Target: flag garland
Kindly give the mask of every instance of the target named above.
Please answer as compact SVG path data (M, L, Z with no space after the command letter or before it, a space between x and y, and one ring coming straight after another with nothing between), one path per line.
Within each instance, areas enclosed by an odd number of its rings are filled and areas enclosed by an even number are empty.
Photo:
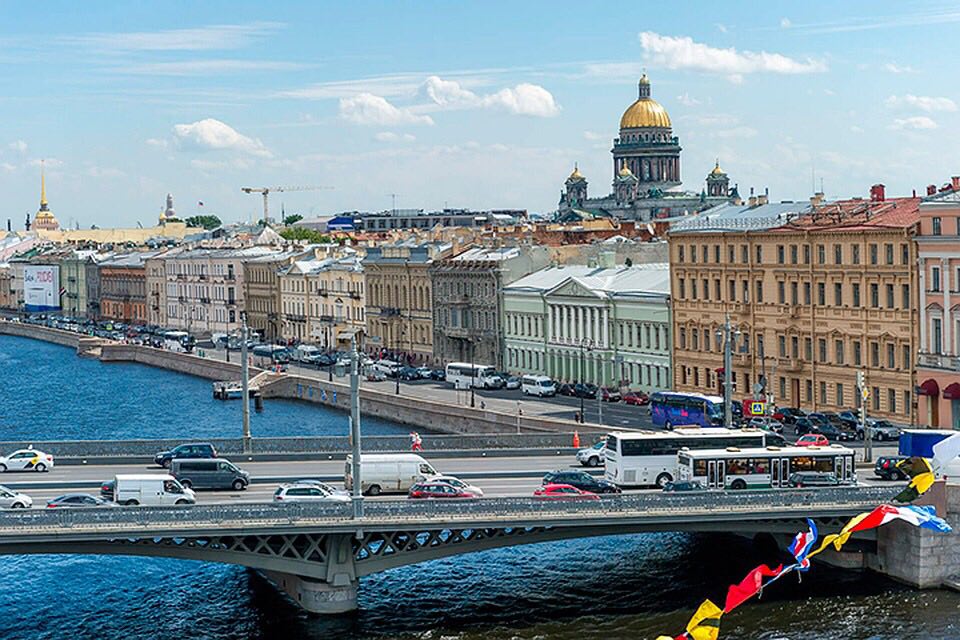
M855 515L842 527L840 533L825 536L820 546L811 551L818 538L818 530L812 519L807 519L808 531L799 531L788 548L795 560L794 564L773 569L766 565L761 565L751 570L741 582L729 587L723 611L709 599L703 602L688 622L685 632L672 640L718 640L721 619L724 614L729 613L782 577L792 572L804 572L810 569L810 559L833 545L838 552L854 533L880 527L897 520L922 528L944 533L951 532L952 528L945 520L937 516L933 506L904 505L900 506L882 504L871 511ZM902 502L907 502L926 492L933 483L933 468L929 460L922 458L913 458L899 464L912 478L910 485L893 499ZM658 636L657 640L670 640L669 636ZM901 500L904 496L914 494L912 498ZM947 451L952 455L953 442ZM957 456L953 454L947 461Z

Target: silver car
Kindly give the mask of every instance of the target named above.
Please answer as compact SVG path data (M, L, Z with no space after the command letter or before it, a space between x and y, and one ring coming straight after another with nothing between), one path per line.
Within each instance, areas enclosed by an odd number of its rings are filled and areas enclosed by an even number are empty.
M24 508L29 508L33 506L33 501L31 497L25 494L19 493L0 484L0 508L9 508L13 509Z

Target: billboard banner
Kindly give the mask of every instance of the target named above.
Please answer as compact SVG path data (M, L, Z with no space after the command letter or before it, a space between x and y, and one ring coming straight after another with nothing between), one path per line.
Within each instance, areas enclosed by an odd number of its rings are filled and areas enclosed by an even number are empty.
M60 310L60 302L59 265L24 265L24 309L28 312L43 312Z

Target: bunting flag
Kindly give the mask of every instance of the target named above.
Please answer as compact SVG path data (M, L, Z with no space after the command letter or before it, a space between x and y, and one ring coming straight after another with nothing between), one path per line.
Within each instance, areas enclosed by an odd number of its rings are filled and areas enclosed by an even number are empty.
M960 454L960 433L956 433L933 445L932 471L937 475L944 476L946 465L956 459Z
M792 570L807 571L811 565L808 556L818 537L818 530L814 521L807 518L808 532L799 532L793 540L788 549L790 553L794 556L796 563L787 569Z
M905 506L880 505L872 511L859 514L851 519L842 529L840 533L826 536L821 545L816 551L810 553L807 557L812 557L823 551L832 544L836 550L840 551L843 546L855 532L868 530L879 527L895 520L903 520L913 525L941 532L948 532L952 530L949 524L944 520L936 516L934 507L909 505Z
M692 640L717 640L719 636L720 624L720 620L723 613L718 606L714 604L711 600L707 599L700 606L691 618L686 627L686 635Z
M781 564L775 569L771 569L766 565L760 565L749 572L745 578L739 584L730 586L728 592L725 603L724 614L730 612L761 591L764 585L763 580L764 577L777 577L782 573L783 569Z
M931 471L914 476L907 487L893 498L895 502L905 503L912 502L928 491L935 481L935 474Z

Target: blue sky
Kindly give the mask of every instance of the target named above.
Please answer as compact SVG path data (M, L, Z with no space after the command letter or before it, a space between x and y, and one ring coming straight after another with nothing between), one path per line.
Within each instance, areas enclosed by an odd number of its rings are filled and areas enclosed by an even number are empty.
M814 172L829 196L865 195L874 181L903 196L960 172L956 158L958 111L955 85L960 9L949 3L856 2L830 3L377 2L319 3L172 2L5 3L0 30L0 178L6 198L4 215L20 228L25 213L38 207L39 158L48 159L48 200L62 224L130 225L152 223L169 190L183 216L203 209L231 222L259 214L260 198L240 193L240 186L323 185L333 189L275 195L270 207L317 215L348 209L377 210L396 206L552 209L575 161L590 181L591 195L608 194L613 173L609 150L622 111L635 99L637 78L645 67L684 147L681 168L686 188L698 191L716 156L742 192L769 187L773 200L807 198Z

